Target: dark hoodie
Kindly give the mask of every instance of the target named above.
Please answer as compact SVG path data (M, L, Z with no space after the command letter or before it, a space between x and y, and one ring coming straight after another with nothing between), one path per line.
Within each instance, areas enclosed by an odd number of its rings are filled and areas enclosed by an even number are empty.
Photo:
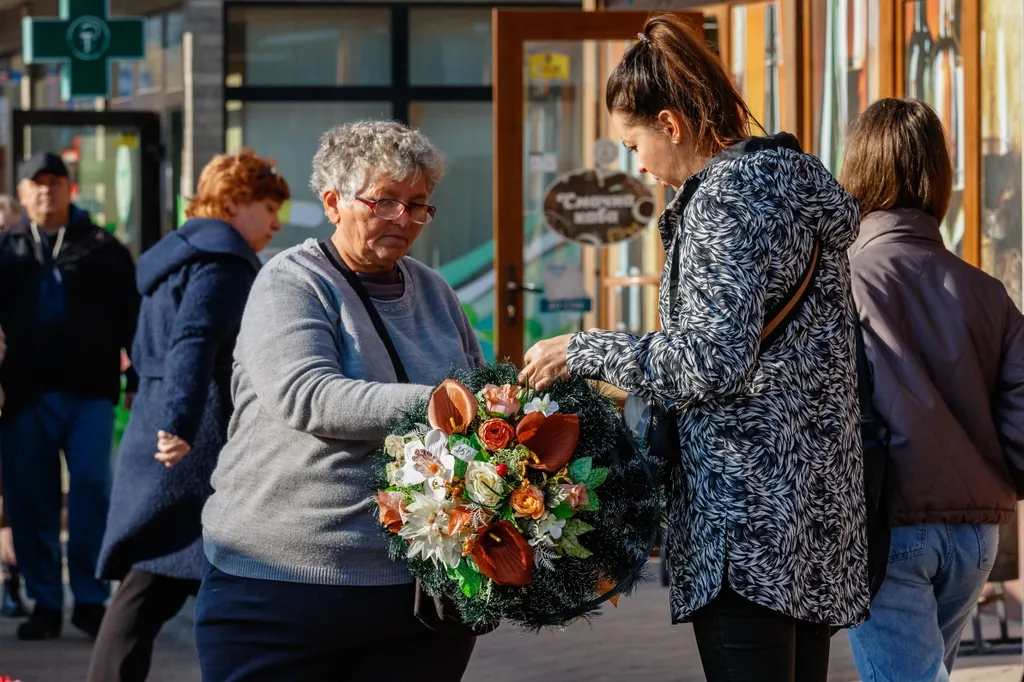
M201 565L200 512L210 491L209 479L225 439L231 411L230 382L233 349L248 294L260 266L256 253L232 226L219 220L195 219L165 237L140 258L137 271L137 286L143 300L131 356L141 380L132 415L121 444L100 570L104 578L119 579L133 566L159 575L198 580ZM173 433L193 446L189 454L171 469L153 460L159 429Z
M0 370L0 383L8 395L3 417L9 417L47 391L62 391L85 399L105 399L115 403L120 396L120 350L131 346L140 301L134 286L134 267L130 253L114 236L93 224L88 213L72 205L62 247L54 260L50 254L54 244L43 235L44 248L37 248L27 216L0 235L0 326L5 332L9 351ZM133 372L128 371L128 390L133 391L137 382ZM54 268L60 273L59 281L54 274Z

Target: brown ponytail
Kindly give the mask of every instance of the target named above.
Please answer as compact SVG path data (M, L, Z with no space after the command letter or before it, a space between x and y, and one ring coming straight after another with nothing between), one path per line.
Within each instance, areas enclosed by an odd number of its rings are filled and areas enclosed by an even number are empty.
M606 105L609 112L625 114L633 124L651 124L662 110L676 111L688 123L699 155L710 157L748 136L752 125L763 131L734 87L721 62L695 34L681 17L668 13L651 16L645 24L640 40L629 48L610 76L607 84Z

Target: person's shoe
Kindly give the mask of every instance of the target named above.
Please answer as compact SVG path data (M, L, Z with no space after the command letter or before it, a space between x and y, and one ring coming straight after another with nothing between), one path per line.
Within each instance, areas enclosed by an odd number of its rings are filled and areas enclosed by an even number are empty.
M23 618L28 615L21 598L20 589L20 579L13 577L5 581L4 586L4 590L2 602L0 602L0 615L10 618Z
M90 637L95 638L99 631L102 620L106 612L106 608L102 605L84 604L86 605L75 605L71 619L71 623Z
M63 615L62 611L36 608L30 616L28 621L22 624L19 628L17 633L19 640L32 641L50 639L60 637L62 628Z

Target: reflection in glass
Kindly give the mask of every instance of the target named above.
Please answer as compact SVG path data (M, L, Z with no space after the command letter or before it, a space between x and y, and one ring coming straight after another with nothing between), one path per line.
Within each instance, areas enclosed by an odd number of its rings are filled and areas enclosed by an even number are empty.
M431 197L431 202L438 207L435 220L422 231L410 254L438 271L456 291L487 359L494 360L493 181L493 129L492 106L491 102L415 102L410 104L410 124L423 131L446 157L446 175Z
M409 52L410 82L414 85L491 85L491 8L420 8L414 7L409 10L410 41Z
M731 8L731 50L730 69L735 87L747 104L752 114L768 134L779 132L787 125L781 119L781 106L786 85L786 72L783 58L782 9L778 1L736 5Z
M583 111L587 104L598 109L596 88L583 86L583 64L585 48L589 60L596 59L594 43L572 42L527 42L524 46L523 82L524 86L524 155L523 258L525 271L520 281L540 286L549 264L562 264L582 268L582 246L564 239L544 225L543 218L543 202L546 189L560 174L583 166ZM541 313L539 296L524 292L520 311L525 321L524 347L528 348L541 339L581 330L582 316L578 313ZM593 97L593 101L584 103L585 92Z
M230 7L228 11L227 44L228 57L227 82L230 86L251 85L389 85L391 80L391 59L390 10L385 7L305 8L283 7L264 8L250 7Z
M982 4L982 66L981 70L982 164L982 268L1002 281L1018 307L1024 307L1022 253L1024 238L1022 231L1022 214L1024 210L1024 193L1022 189L1024 133L1024 4L985 0Z
M906 4L904 41L907 67L906 77L908 94L924 101L934 108L945 127L954 171L952 196L949 209L941 227L944 241L947 247L959 255L962 251L965 220L963 201L965 172L964 167L964 114L963 63L960 51L960 0L916 0Z
M812 38L814 57L813 63L823 65L814 71L814 90L815 152L830 170L838 172L842 159L844 135L851 122L873 102L878 99L881 64L879 45L879 0L826 0L823 22L814 27Z

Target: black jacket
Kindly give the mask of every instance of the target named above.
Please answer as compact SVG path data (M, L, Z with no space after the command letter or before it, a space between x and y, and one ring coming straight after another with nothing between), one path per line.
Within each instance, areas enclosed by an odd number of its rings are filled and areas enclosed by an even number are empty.
M36 318L37 298L41 280L49 271L43 264L27 218L0 235L0 325L6 334L8 352L0 371L0 383L8 396L2 418L7 418L48 390L60 390L84 398L100 398L117 402L120 392L120 349L131 347L140 301L135 284L134 264L129 252L114 236L94 225L86 212L72 206L63 245L54 262L62 277L67 311L66 324L51 333L58 336L41 345ZM43 370L59 368L61 379L57 387L40 380ZM136 391L138 380L133 370L128 371L128 391Z

